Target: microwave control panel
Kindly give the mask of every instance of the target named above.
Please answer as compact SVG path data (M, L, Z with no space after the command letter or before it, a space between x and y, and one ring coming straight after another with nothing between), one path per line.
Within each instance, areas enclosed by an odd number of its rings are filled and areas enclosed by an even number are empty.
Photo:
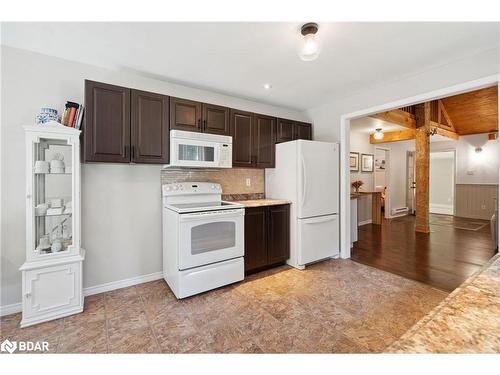
M221 144L220 147L220 167L231 167L232 165L232 144Z

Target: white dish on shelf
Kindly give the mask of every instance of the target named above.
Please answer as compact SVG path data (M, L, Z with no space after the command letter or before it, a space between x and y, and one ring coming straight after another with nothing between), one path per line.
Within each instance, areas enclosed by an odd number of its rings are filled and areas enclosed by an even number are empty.
M36 160L38 161L35 161L34 169L35 173L40 174L44 174L49 173L50 169L50 165L49 162L41 160Z
M47 203L42 203L44 204L38 204L35 208L35 214L38 216L42 216L46 215L48 208L49 208Z
M53 208L61 208L63 204L63 200L60 198L52 198L50 201L50 207Z
M46 213L47 216L55 215L59 215L63 214L63 208L61 207L51 207L53 208L49 208Z
M53 174L65 174L65 170L64 166L63 168L55 168L51 167L50 173Z

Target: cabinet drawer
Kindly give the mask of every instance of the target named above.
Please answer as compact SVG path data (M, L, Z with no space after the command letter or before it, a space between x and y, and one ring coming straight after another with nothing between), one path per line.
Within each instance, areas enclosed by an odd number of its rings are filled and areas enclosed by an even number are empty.
M81 262L46 267L23 271L23 320L39 317L43 320L43 316L56 314L82 305L81 284Z

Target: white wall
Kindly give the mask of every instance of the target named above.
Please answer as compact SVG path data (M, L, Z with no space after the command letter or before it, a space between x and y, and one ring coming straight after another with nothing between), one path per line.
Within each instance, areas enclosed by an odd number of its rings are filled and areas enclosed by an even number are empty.
M355 152L359 153L359 159L360 167L358 172L351 172L351 182L357 180L361 180L364 184L361 189L365 191L373 191L374 187L374 172L361 172L361 155L362 153L374 155L375 151L374 145L370 144L369 139L369 135L362 131L358 131L355 125L351 127L350 140L350 152Z
M431 152L430 157L429 199L429 211L433 213L453 215L454 196L455 186L455 152L451 151L439 151L437 152Z
M308 121L307 115L296 111L151 79L129 73L114 71L64 60L18 49L2 46L1 121L2 132L1 155L2 170L1 255L1 291L0 302L2 306L19 302L21 295L21 275L18 269L25 259L25 158L23 125L32 123L41 106L61 109L67 100L83 102L84 79L88 79L238 108L297 120ZM84 287L92 286L161 271L160 166L149 165L83 164L82 171L82 244L87 249L87 257L84 264Z

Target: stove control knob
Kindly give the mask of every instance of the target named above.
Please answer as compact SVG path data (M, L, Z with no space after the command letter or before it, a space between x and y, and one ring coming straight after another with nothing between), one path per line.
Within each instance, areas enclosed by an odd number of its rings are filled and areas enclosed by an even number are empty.
M211 188L214 189L217 187L214 185L212 185Z
M169 191L172 189L170 187L166 187L166 190Z
M178 190L179 189L178 185L175 185L173 188L174 190Z

